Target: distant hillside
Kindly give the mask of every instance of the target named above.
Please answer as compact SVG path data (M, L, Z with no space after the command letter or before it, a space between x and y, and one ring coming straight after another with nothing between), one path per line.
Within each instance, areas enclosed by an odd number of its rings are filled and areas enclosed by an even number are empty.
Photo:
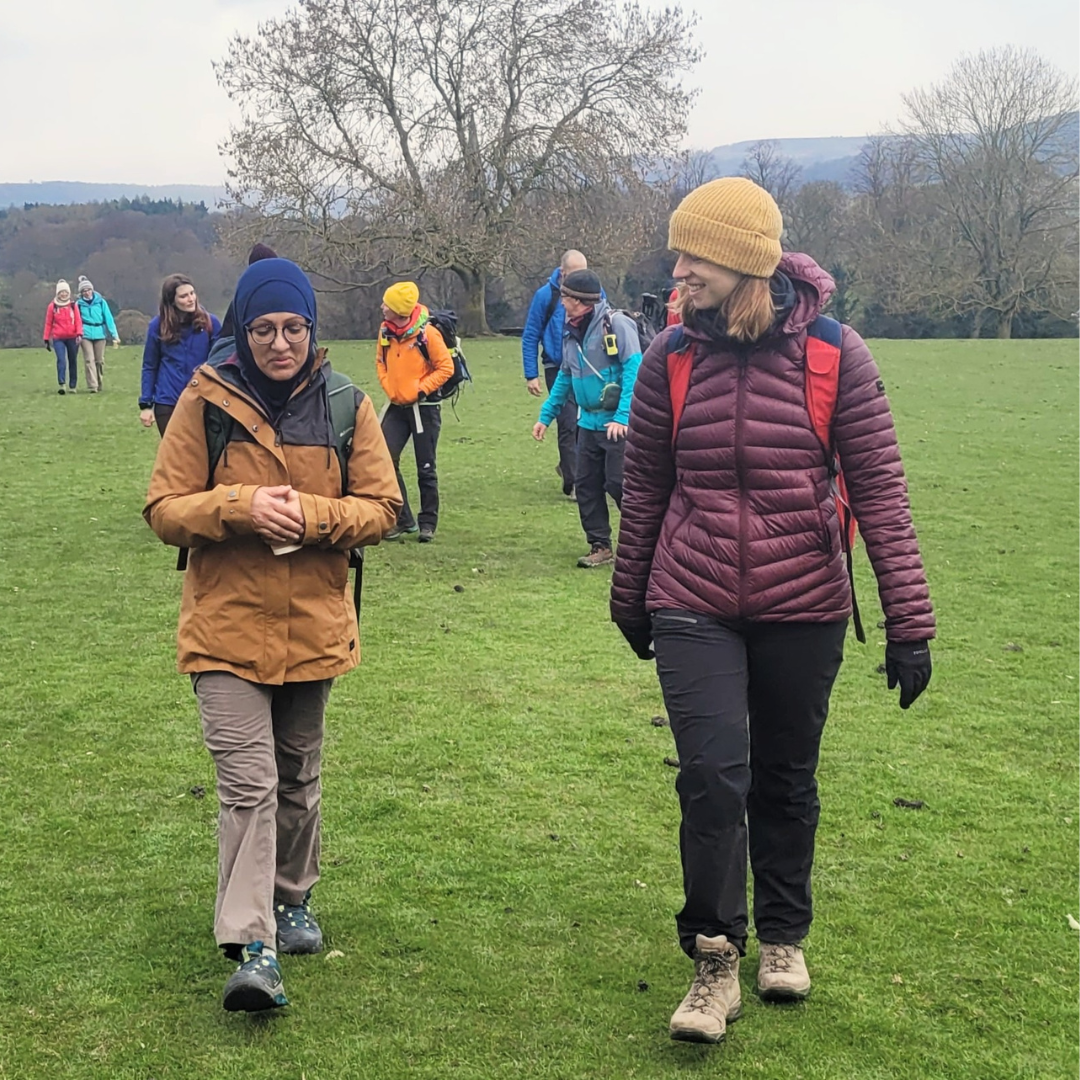
M841 183L848 182L850 170L860 150L867 140L866 136L850 137L833 137L784 139L776 140L780 156L792 159L803 169L801 181L831 180ZM724 176L738 174L749 149L755 144L756 140L718 146L709 152L718 174Z
M216 186L175 184L166 185L100 184L64 181L48 181L32 183L0 183L0 208L21 207L25 204L68 205L116 200L125 197L132 199L144 196L154 199L181 200L185 203L204 203L211 211L225 195L225 188Z

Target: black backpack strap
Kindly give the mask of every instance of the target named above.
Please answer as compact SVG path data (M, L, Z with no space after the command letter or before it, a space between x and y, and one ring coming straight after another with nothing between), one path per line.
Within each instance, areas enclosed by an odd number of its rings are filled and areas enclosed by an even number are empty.
M349 377L343 373L328 369L325 380L325 391L327 398L336 451L338 457L342 483L342 495L348 494L347 474L348 460L351 452L358 405L357 390Z
M209 401L204 403L204 425L208 457L208 466L206 489L210 488L215 470L225 451L232 432L233 420L231 416ZM182 547L178 552L176 570L181 571L186 570L188 561L188 548Z
M561 292L559 288L549 281L549 287L552 293L544 318L541 329L541 336L546 329L559 303L561 296Z

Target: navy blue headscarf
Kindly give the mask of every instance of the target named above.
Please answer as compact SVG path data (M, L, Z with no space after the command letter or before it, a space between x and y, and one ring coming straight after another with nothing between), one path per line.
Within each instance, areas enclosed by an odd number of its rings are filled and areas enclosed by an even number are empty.
M295 263L283 258L269 258L252 263L239 279L232 306L236 323L236 353L245 379L275 419L298 385L310 375L316 354L317 308L314 291L307 277ZM256 366L245 328L259 317L278 312L292 313L307 319L312 325L305 363L291 380L272 380Z

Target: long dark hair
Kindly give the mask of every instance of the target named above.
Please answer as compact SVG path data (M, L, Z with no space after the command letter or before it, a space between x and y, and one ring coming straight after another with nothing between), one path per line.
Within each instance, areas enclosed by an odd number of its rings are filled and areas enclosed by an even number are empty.
M198 303L195 312L189 314L178 310L175 305L175 295L181 286L188 285L195 286L189 277L182 274L171 274L163 281L159 309L159 337L163 342L172 343L179 341L184 327L189 325L196 331L203 330L209 335L212 330L212 323L208 312Z

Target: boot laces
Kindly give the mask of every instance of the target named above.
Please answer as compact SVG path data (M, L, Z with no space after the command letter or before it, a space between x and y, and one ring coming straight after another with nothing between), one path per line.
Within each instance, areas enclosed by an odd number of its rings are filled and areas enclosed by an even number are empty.
M798 946L788 944L768 945L764 958L764 965L767 973L788 973L795 967L798 954L800 950Z
M733 951L722 953L698 953L696 957L696 973L689 992L689 999L686 1007L694 1011L711 1012L716 1006L715 996L719 991L722 983L734 979L735 965L737 961L737 952Z

